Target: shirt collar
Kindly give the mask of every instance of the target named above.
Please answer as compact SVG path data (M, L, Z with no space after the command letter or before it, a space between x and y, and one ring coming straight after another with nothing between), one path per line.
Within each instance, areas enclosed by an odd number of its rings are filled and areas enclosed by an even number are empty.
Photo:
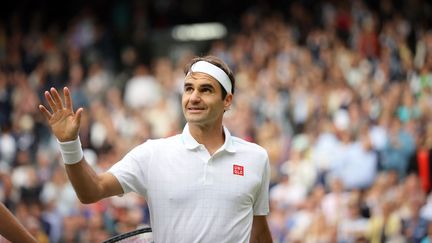
M193 137L190 133L188 124L186 124L184 128L182 133L182 137L183 143L187 149L191 150L195 149L200 145ZM225 150L232 153L236 152L233 142L232 137L228 129L224 126L223 126L225 137L225 141L221 148L217 150L220 151Z

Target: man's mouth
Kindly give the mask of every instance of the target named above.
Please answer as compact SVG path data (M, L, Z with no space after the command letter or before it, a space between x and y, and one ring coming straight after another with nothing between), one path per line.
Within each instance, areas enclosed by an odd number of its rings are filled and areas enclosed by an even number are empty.
M200 112L206 109L202 107L188 107L187 109L188 111L193 113L196 112Z

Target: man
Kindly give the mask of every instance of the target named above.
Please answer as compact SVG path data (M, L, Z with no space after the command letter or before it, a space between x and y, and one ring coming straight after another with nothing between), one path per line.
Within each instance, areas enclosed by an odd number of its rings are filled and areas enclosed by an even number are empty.
M12 242L21 242L25 243L29 242L37 242L36 240L20 223L2 203L0 203L0 217L1 221L0 226L0 235L4 236L6 239Z
M182 99L183 112L187 122L182 134L167 138L147 141L133 149L107 172L97 175L83 158L81 146L78 137L82 108L74 112L69 90L64 88L64 105L59 94L54 88L44 93L51 111L41 105L39 107L59 142L68 175L82 203L92 203L109 196L118 195L133 191L145 197L149 205L154 242L272 242L265 216L268 212L269 161L266 151L261 147L230 135L229 131L222 125L223 114L231 106L234 90L234 78L230 69L220 59L209 56L192 60L185 70L186 74Z

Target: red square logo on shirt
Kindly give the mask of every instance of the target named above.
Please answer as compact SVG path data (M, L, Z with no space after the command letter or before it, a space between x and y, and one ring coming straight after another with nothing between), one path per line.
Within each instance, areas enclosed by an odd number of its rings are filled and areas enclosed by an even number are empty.
M244 167L239 165L234 164L233 167L233 174L237 175L244 176Z

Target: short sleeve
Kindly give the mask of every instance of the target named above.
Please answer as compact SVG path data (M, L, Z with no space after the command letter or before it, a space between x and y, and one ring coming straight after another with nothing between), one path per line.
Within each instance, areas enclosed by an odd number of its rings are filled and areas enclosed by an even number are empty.
M108 172L112 174L117 178L123 189L124 193L135 192L143 196L147 196L148 176L148 167L151 162L152 154L152 150L151 143L152 142L148 141L136 147L129 152L119 161L110 168Z
M254 215L268 215L269 211L269 188L270 172L270 168L268 156L266 154L266 159L262 175L261 185L254 203L253 208Z

